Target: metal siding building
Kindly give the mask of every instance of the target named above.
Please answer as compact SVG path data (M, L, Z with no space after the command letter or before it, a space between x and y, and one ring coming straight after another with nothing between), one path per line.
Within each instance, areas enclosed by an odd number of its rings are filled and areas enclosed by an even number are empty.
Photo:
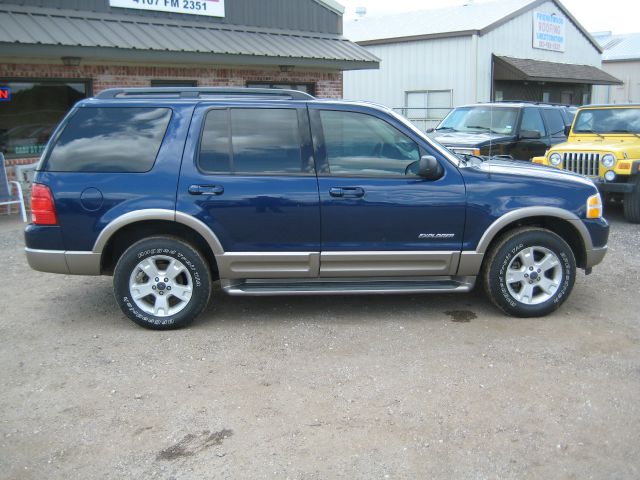
M538 100L577 104L590 100L591 86L597 82L616 83L616 79L601 72L601 53L599 45L595 41L558 2L534 0L507 0L502 2L482 3L453 8L399 15L397 25L392 17L381 20L365 18L345 25L345 35L366 48L381 59L380 70L347 72L344 76L344 94L346 98L367 100L381 103L401 111L423 128L434 126L452 107L464 104L503 99ZM545 50L533 47L533 14L538 11L565 18L565 51ZM551 66L557 70L558 83L528 76L525 72L518 72L510 77L504 73L496 74L495 63L502 65L510 58L535 60L540 68ZM591 78L569 78L568 70L573 66L588 66L583 69Z
M607 32L594 35L603 47L603 69L623 82L621 85L614 85L598 88L597 103L640 103L640 33L616 35Z

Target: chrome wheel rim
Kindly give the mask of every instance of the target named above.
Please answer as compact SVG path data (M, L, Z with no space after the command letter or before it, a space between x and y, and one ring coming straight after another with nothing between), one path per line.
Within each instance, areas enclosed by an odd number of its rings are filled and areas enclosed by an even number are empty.
M130 293L136 306L146 313L159 317L167 317L178 313L184 309L190 301L193 290L193 284L191 274L183 263L172 257L161 255L154 255L143 260L137 264L130 275L129 284Z
M508 292L516 301L528 305L535 305L546 302L554 296L561 284L563 277L561 261L554 252L544 247L534 246L523 249L510 260L506 273L506 284Z

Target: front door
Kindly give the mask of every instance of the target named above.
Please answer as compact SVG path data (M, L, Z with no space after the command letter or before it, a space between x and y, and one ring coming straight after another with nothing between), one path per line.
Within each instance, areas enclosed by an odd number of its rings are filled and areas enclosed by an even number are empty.
M321 210L322 234L320 275L324 277L374 277L449 275L455 274L461 249L465 216L465 187L460 173L450 162L391 115L350 111L350 107L310 105L310 117L314 132ZM435 155L444 168L443 178L432 181L416 176L412 167L425 154Z
M318 191L306 108L299 108L295 105L279 101L277 107L260 104L228 108L202 106L196 109L184 155L177 196L177 210L188 214L204 222L219 239L225 252L217 258L220 278L314 277L318 275L320 240L320 217Z
M521 117L521 123L519 131L520 135L511 154L516 159L529 161L534 157L544 155L550 144L550 140L540 113L540 109L533 107L525 107ZM526 138L526 135L523 136L523 132L527 132L531 134L539 133L540 138Z

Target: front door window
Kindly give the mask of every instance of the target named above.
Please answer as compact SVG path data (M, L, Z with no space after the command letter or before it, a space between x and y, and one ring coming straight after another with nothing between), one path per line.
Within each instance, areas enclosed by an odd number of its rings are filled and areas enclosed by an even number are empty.
M412 140L385 121L370 115L352 112L334 111L325 110L320 112L327 154L327 165L325 173L340 176L401 177L405 176L409 165L419 160L420 152L418 145Z

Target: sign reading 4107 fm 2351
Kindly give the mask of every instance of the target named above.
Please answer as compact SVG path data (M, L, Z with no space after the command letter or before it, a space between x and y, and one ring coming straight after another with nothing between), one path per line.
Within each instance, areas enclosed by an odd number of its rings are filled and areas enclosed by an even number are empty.
M175 13L221 17L225 17L224 0L108 0L111 7L129 8L131 9L159 11Z

